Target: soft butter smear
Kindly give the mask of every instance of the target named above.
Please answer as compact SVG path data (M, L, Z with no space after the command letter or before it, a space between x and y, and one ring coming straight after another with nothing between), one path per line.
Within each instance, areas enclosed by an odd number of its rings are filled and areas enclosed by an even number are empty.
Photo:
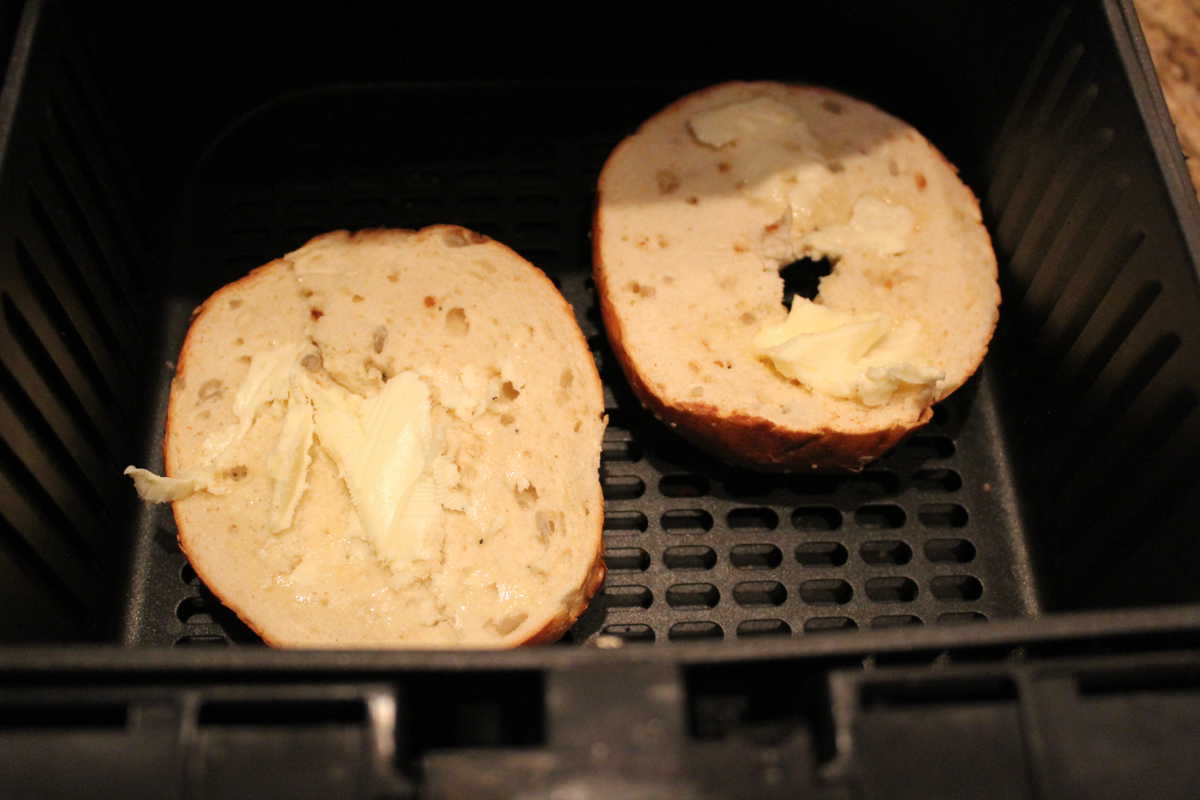
M916 322L906 321L896 325L883 314L854 314L824 307L801 297L795 297L788 316L783 323L764 327L753 342L756 351L770 360L777 371L814 391L836 398L854 400L870 408L889 403L895 392L905 387L932 389L945 374L919 361L920 331Z
M458 466L443 452L443 434L434 421L430 384L415 371L402 372L389 379L378 393L365 398L330 380L316 377L300 365L308 346L288 345L256 355L232 404L236 423L211 437L220 442L208 448L219 453L187 476L166 477L132 466L125 470L143 500L158 503L180 501L198 492L225 493L218 467L266 409L282 417L278 436L263 465L272 487L268 531L277 534L290 529L307 486L314 444L322 448L336 465L364 535L379 557L401 580L421 574L417 564L440 559L444 535L444 511L466 512L473 519L483 512L463 496ZM499 391L499 379L473 367L434 383L443 395L452 384L451 413L473 419ZM504 524L500 514L488 513L476 522L483 528Z
M821 150L819 140L796 109L769 97L762 96L745 101L700 112L689 119L688 123L692 136L702 145L717 149L727 148L737 142L726 157L732 164L732 173L740 182L747 197L775 214L793 217L793 223L800 223L811 214L822 191L833 182L834 176Z
M382 560L396 571L414 562L432 560L440 553L440 507L433 467L441 446L432 420L429 388L414 371L394 375L378 394L364 399L335 385L328 386L306 379L304 389L313 402L316 438L336 465L367 537Z
M402 373L389 380L378 394L365 399L333 383L321 383L309 376L298 363L307 347L302 344L279 347L256 355L232 404L237 423L213 437L215 454L191 475L169 478L131 465L125 470L143 501L158 503L180 501L198 492L225 493L217 477L219 462L243 439L264 409L274 406L282 410L282 423L278 437L263 466L273 485L267 530L277 534L290 528L306 486L315 440L336 463L364 532L382 560L395 570L413 561L432 558L440 548L434 525L440 517L439 484L453 485L456 481L434 468L440 444L432 423L429 389L414 371Z

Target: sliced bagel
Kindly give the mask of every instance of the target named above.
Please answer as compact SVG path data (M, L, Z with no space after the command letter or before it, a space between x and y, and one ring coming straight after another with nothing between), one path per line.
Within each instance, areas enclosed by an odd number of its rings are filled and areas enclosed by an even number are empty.
M997 262L975 198L943 156L912 127L864 102L826 89L760 82L721 84L690 94L658 113L615 148L600 174L593 234L595 280L609 340L637 396L653 413L684 436L733 463L769 470L860 469L931 418L931 406L961 386L981 364L998 319ZM782 269L802 260L828 259L834 270L820 280L818 295L785 306Z
M180 544L203 582L271 645L311 647L507 647L557 639L582 612L604 577L601 549L603 509L598 470L604 421L601 382L570 307L543 274L507 247L464 228L437 225L417 231L385 230L328 233L218 291L199 308L186 338L172 387L164 449L168 481L135 470L135 480L173 502Z

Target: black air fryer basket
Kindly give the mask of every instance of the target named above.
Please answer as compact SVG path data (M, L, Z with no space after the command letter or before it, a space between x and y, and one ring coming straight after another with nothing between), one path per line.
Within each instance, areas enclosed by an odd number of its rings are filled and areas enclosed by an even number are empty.
M31 0L0 5L0 327L0 797L796 797L1196 797L1200 768L1192 752L1200 734L1200 463L1200 213L1129 2L813 4L792 20L714 21L695 32L664 24L576 23L470 19L406 9L286 18ZM128 463L159 470L167 387L191 311L213 290L326 230L458 223L499 239L545 270L571 303L600 367L610 421L603 448L606 584L561 644L503 653L270 651L203 587L179 550L169 509L139 505L121 470ZM667 431L636 403L606 343L591 277L589 226L597 174L609 150L644 119L685 92L727 79L771 79L834 86L910 121L944 151L979 197L1001 261L1002 323L981 372L937 409L932 423L860 474L759 475L720 464Z

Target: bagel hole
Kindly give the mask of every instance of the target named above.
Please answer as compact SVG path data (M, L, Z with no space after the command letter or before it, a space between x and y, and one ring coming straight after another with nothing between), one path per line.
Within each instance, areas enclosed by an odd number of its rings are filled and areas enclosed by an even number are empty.
M818 294L821 279L833 271L833 263L827 258L818 259L804 258L793 262L781 268L780 272L784 285L782 302L785 308L790 308L796 295L809 300L815 299Z

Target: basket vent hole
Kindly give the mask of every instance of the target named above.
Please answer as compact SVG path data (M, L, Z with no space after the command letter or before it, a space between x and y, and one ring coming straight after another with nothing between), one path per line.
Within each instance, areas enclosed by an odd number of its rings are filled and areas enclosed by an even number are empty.
M669 547L664 553L663 560L668 569L679 570L709 570L716 564L717 558L716 552L710 547L699 545Z
M778 619L743 620L737 627L736 634L738 638L788 636L792 633L792 629L785 621Z
M886 603L901 602L905 603L911 602L917 597L918 591L917 584L911 579L904 577L879 577L867 580L865 588L867 595L872 601Z
M668 589L666 595L667 602L672 608L683 609L713 608L720 602L720 594L716 587L711 584L703 583L690 583L688 584L676 584Z
M778 514L770 508L740 508L730 511L727 517L727 521L730 528L737 529L774 530L779 524Z
M977 600L982 596L983 588L979 580L973 576L965 575L955 575L951 576L940 576L933 578L930 584L930 590L937 599L945 601L972 601Z
M617 586L605 586L602 593L604 599L609 607L628 608L649 608L653 602L653 595L649 588L641 585L619 585Z
M843 632L855 630L858 626L852 619L845 617L822 617L808 619L804 626L805 633Z
M805 603L820 605L840 605L849 602L853 594L850 584L843 580L837 579L823 579L808 581L800 585L800 594Z
M706 495L709 490L709 481L701 475L669 475L662 478L659 483L659 489L662 495L675 498L686 497L700 497Z
M643 624L615 624L606 626L603 630L603 634L616 637L631 643L647 643L654 642L656 638L655 632L650 626Z
M805 542L796 547L795 554L797 561L804 566L816 567L843 566L848 560L848 551L842 544L835 542Z
M634 441L605 441L602 445L601 459L603 463L620 462L636 462L642 458L643 454L641 445Z
M605 500L626 500L639 498L645 493L646 487L644 481L635 476L621 475L605 475L602 480L603 495Z
M842 522L842 516L840 511L831 507L802 507L795 510L792 514L792 523L797 530L806 531L830 531L840 529Z
M714 522L712 515L706 511L698 509L692 510L674 510L665 512L661 518L662 529L670 531L708 531L712 529Z
M768 543L735 545L730 552L730 561L735 567L743 569L772 569L778 567L782 562L782 551L776 546Z
M862 507L855 512L855 521L860 527L868 529L897 529L903 527L906 521L906 515L903 509L898 506L890 505L871 505Z
M903 627L921 625L922 621L919 617L912 615L885 615L874 618L871 623L872 628L884 628Z
M641 548L632 547L630 548L609 548L604 551L605 564L610 572L638 572L648 570L651 560L648 552Z
M645 514L635 511L621 511L611 510L605 512L604 523L604 530L614 532L645 532L648 527L648 520ZM606 498L609 496L606 491Z
M928 527L953 528L966 527L969 518L967 510L962 505L952 504L929 504L918 507L918 518L922 524Z
M205 598L196 596L186 598L178 604L176 611L177 618L184 624L209 624L213 623L210 606Z
M925 545L925 555L928 560L935 563L969 563L975 558L976 550L972 543L964 539L936 539L928 541Z
M945 469L923 469L915 473L912 480L912 484L915 489L928 492L951 492L958 491L962 485L962 480L958 473L953 470Z
M740 583L735 586L733 592L735 601L741 606L780 606L787 600L787 590L781 583L774 581L753 581Z
M885 541L870 541L863 543L860 547L860 556L864 562L873 565L903 565L908 563L912 556L912 550L906 542L895 540L887 540Z
M677 623L668 630L668 639L675 640L722 639L724 635L722 628L714 622L706 621L699 621L695 622L685 622Z

